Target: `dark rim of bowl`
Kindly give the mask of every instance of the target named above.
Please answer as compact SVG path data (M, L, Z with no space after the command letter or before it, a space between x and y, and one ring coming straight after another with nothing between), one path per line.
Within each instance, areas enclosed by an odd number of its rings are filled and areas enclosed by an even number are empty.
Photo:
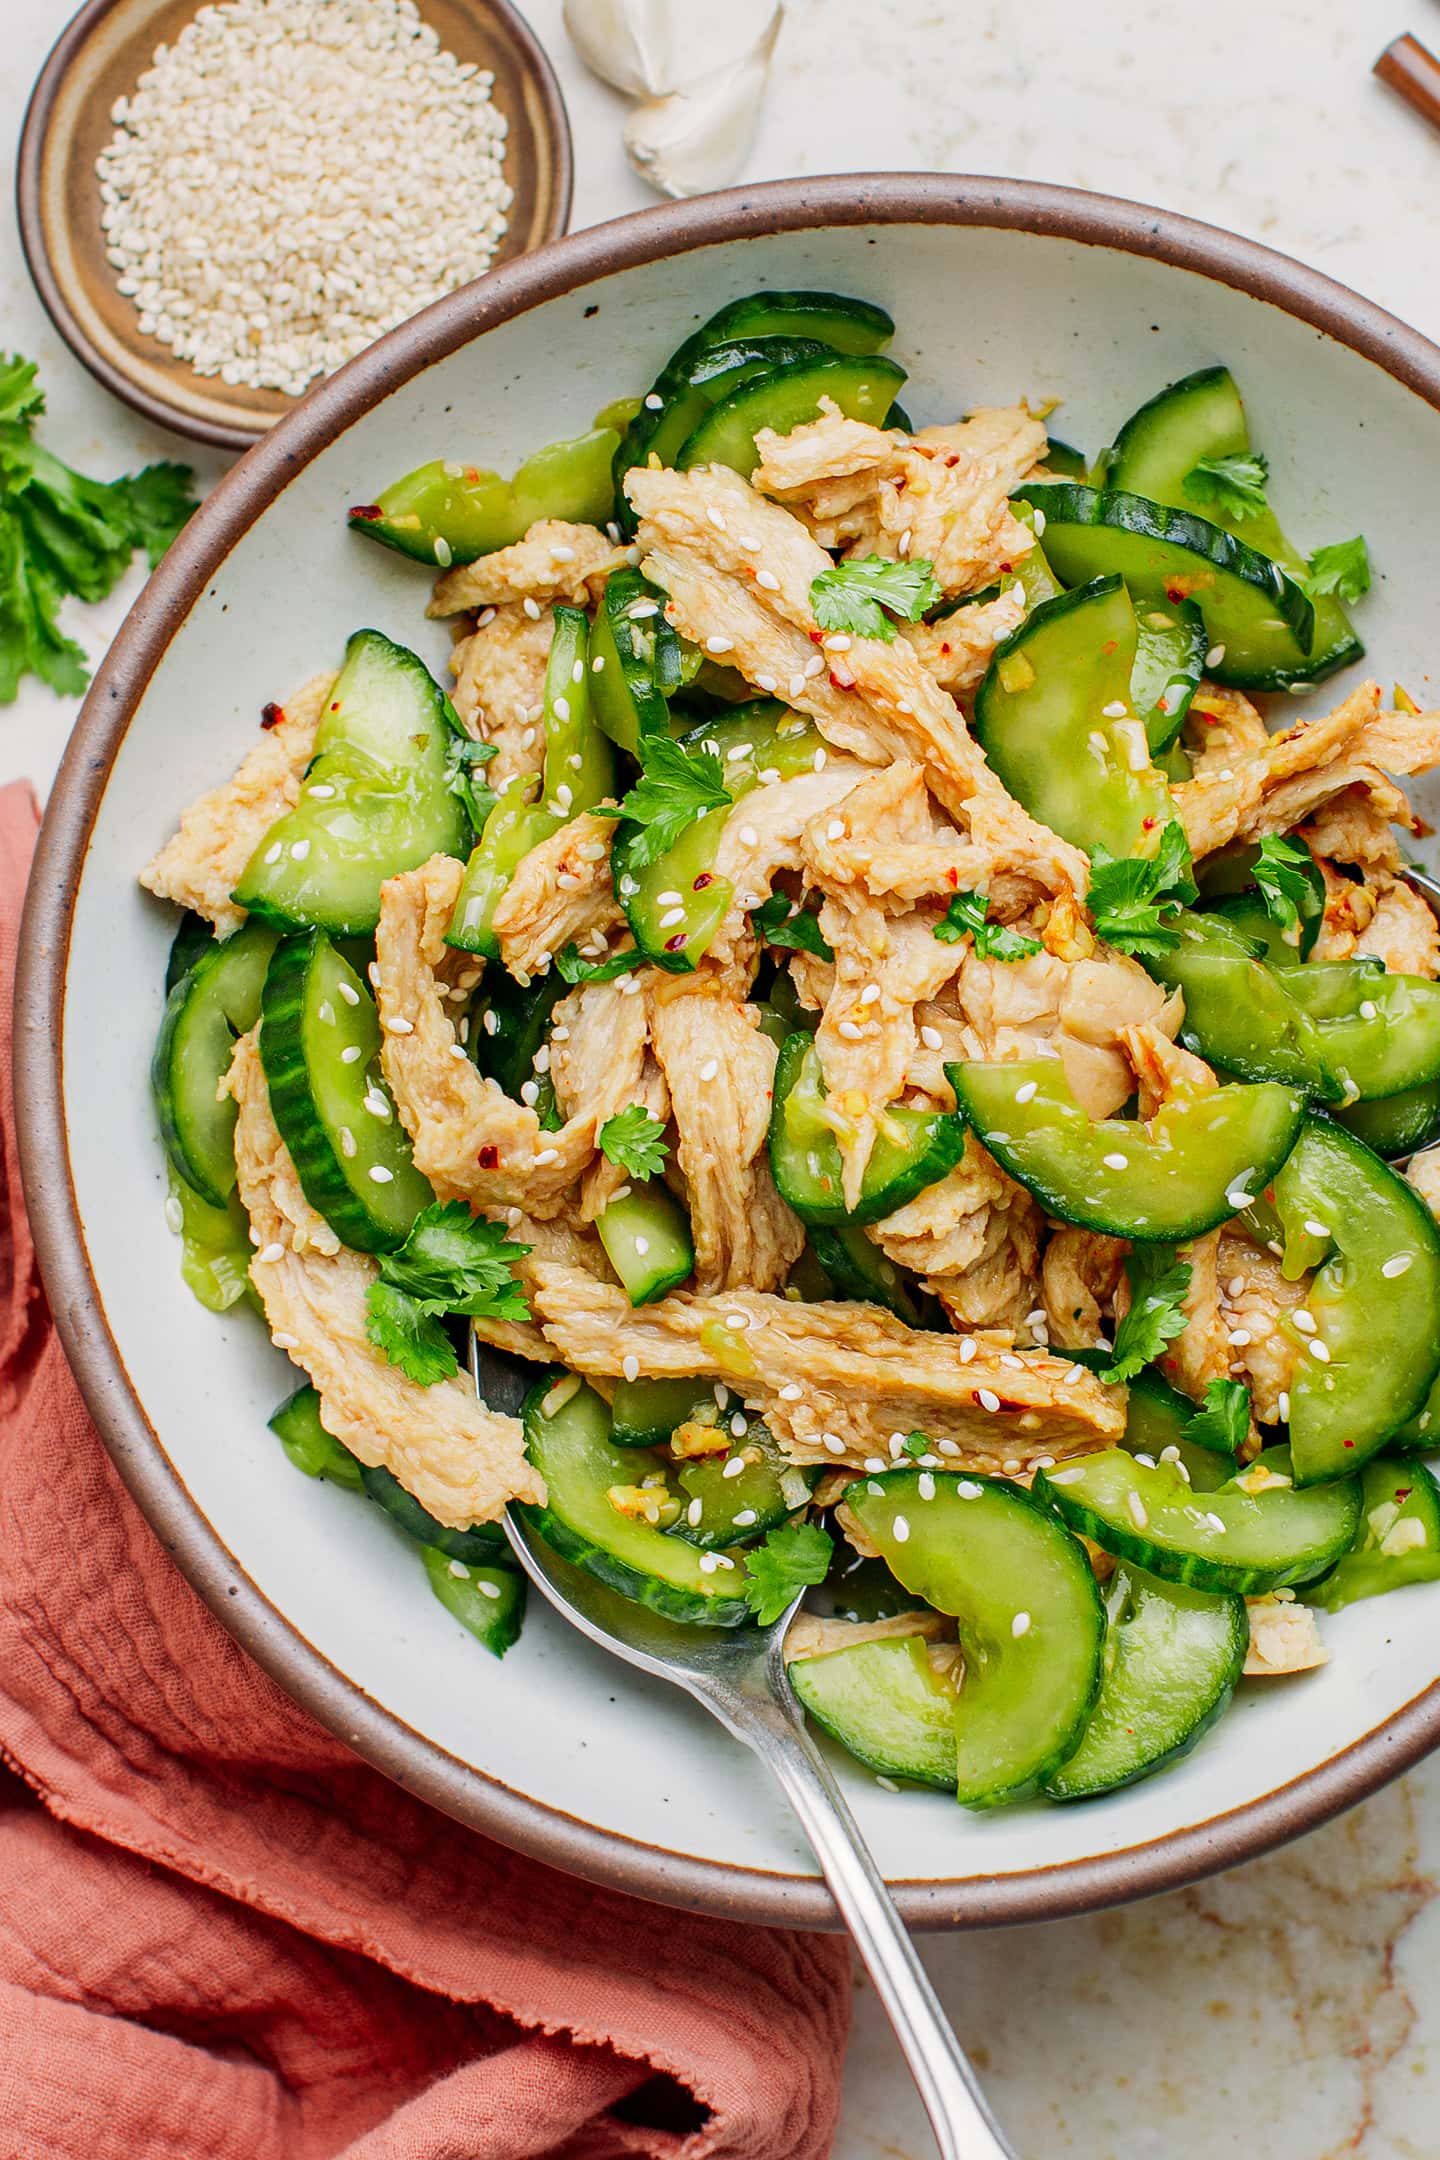
M27 102L17 154L15 192L17 222L28 272L49 318L74 356L105 388L145 418L187 438L233 452L244 452L290 418L290 414L260 427L203 420L141 386L93 343L65 297L50 260L41 205L41 180L45 139L60 86L75 56L99 22L125 0L87 0L62 31L47 56ZM533 75L540 97L555 175L555 206L544 245L567 232L573 200L574 152L568 113L551 60L525 18L509 0L483 0L486 7L503 21Z
M133 1497L208 1606L266 1670L319 1721L410 1792L501 1842L587 1879L666 1903L766 1924L834 1927L837 1914L819 1879L697 1860L597 1828L514 1792L414 1731L321 1656L240 1570L169 1464L110 1333L88 1257L68 1155L62 1092L64 994L73 901L111 766L130 719L174 635L228 551L312 458L390 391L493 326L603 276L709 244L774 233L871 224L936 224L1023 231L1144 256L1205 276L1276 307L1353 350L1440 410L1440 347L1344 287L1257 244L1171 213L1058 186L983 177L883 173L773 182L640 212L555 242L442 300L321 383L220 481L138 598L98 671L67 748L40 836L21 932L16 1035L16 1091L25 1186L39 1258L60 1336L96 1424ZM975 1926L1054 1919L1177 1887L1281 1844L1364 1798L1440 1744L1440 1680L1341 1752L1260 1799L1126 1849L1012 1874L898 1881L897 1903L912 1926Z

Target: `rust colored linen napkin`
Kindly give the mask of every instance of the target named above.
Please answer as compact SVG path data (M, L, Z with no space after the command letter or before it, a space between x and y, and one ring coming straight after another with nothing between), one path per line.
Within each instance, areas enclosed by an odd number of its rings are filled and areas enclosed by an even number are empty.
M831 2147L848 2015L848 1959L840 1941L689 1917L576 1882L469 1832L404 1794L300 1712L223 1631L177 1571L125 1492L88 1418L45 1307L20 1190L11 1095L11 1000L21 902L37 821L28 788L0 791L0 1102L4 1109L0 1244L0 2160L513 2160L550 2154L568 2160L821 2160Z

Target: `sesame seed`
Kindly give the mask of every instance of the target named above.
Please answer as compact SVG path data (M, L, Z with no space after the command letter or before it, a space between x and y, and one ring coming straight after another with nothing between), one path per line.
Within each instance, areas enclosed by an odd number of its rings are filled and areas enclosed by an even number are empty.
M978 1392L978 1399L981 1404L988 1412L995 1413L999 1411L1000 1405L999 1397L992 1390L982 1387Z
M342 1049L340 1055L342 1063L348 1065L357 1062L363 1054L360 1045L348 1045Z
M1305 1307L1297 1307L1291 1314L1292 1323L1304 1334L1314 1334L1317 1328L1317 1324L1312 1314Z
M1330 1362L1331 1353L1327 1344L1318 1337L1309 1341L1306 1346L1311 1356L1318 1362L1324 1364Z
M553 1147L547 1147L538 1151L533 1159L533 1166L537 1168L546 1167L559 1160L559 1150ZM641 1240L637 1238L635 1242L637 1250L641 1249Z
M716 1571L717 1562L715 1556L709 1553L702 1553L698 1563L699 1571L707 1575L712 1574Z
M387 1099L376 1088L371 1088L362 1099L362 1107L372 1116L388 1121L390 1114L390 1107Z
M681 906L672 906L660 915L658 926L661 930L669 930L677 927L685 921L685 909Z
M1327 1225L1314 1219L1306 1219L1303 1224L1303 1228L1306 1233L1317 1238L1328 1239L1331 1233Z
M1066 1486L1078 1482L1085 1474L1082 1467L1055 1470L1049 1474L1049 1480L1052 1484Z
M1025 1104L1032 1100L1037 1092L1038 1083L1033 1080L1025 1082L1016 1092L1015 1099L1017 1104Z
M724 1465L722 1472L723 1480L731 1480L741 1475L746 1467L743 1457L736 1456L728 1459Z
M928 1470L921 1473L917 1482L917 1489L922 1500L932 1500L935 1496L936 1488L934 1476Z
M932 1051L939 1051L943 1046L943 1037L940 1031L931 1025L925 1024L920 1027L919 1032L922 1045Z
M404 1037L413 1034L414 1030L413 1023L407 1018L397 1016L389 1019L386 1023L388 1032Z
M845 1443L841 1437L833 1433L825 1432L820 1435L821 1446L828 1452L834 1455L842 1455L845 1451Z
M664 397L652 391L645 396L644 404L647 409L657 411L663 409L664 403Z
M357 1142L353 1132L347 1127L342 1126L338 1129L342 1155L348 1159L353 1159L358 1151ZM460 1051L462 1058L464 1052Z
M360 993L353 985L341 979L337 985L338 992L342 1000L352 1007L358 1006L360 999Z
M872 982L866 985L860 994L858 1002L863 1007L867 1007L881 999L882 993L880 984Z
M1243 1328L1229 1331L1228 1342L1231 1347L1240 1348L1247 1346L1251 1343L1252 1339L1251 1333Z
M736 1513L734 1520L735 1526L742 1528L751 1526L758 1520L757 1513L754 1509L746 1509Z
M1019 1611L1014 1615L1011 1625L1012 1637L1019 1639L1029 1632L1032 1624L1031 1615L1025 1611Z
M539 1099L539 1086L534 1080L528 1080L521 1084L520 1093L520 1100L528 1107L533 1108Z
M787 1402L793 1402L801 1400L804 1392L802 1386L794 1381L784 1385L779 1391L780 1400Z
M592 674L598 674L603 673L606 665L606 657L602 654L594 657L590 664Z
M1360 1017L1368 1021L1374 1020L1377 1016L1378 1008L1374 1000L1367 999L1361 1001L1358 1009Z
M1396 1255L1382 1264L1381 1272L1384 1277L1393 1279L1406 1273L1413 1263L1413 1255Z
M1117 719L1126 717L1127 707L1123 701L1114 701L1103 707L1103 715L1108 718Z
M1213 1511L1207 1511L1204 1518L1207 1525L1221 1534L1225 1534L1227 1527L1223 1518Z
M892 1535L897 1543L903 1543L909 1540L910 1526L907 1518L902 1515L897 1515L893 1518L892 1527Z
M959 1349L959 1355L962 1363L967 1363L973 1360L977 1353L977 1345L973 1338L961 1338Z
M1289 1391L1281 1390L1277 1398L1277 1408L1281 1422L1288 1423L1290 1416L1290 1398Z
M522 602L523 611L529 619L539 621L542 612L539 605L532 596L527 595Z
M647 1237L637 1235L634 1240L634 1248L637 1254L643 1256L647 1254L650 1248L650 1243ZM558 1153L558 1151L549 1151L553 1153Z
M257 1260L263 1263L276 1263L284 1257L285 1248L280 1242L270 1241L256 1255Z
M1125 1170L1128 1166L1128 1158L1122 1153L1115 1152L1106 1154L1103 1158L1104 1165L1113 1170Z
M1218 667L1225 659L1226 649L1225 644L1216 644L1208 649L1205 656L1205 665L1210 668Z
M1227 1190L1225 1197L1228 1205L1237 1212L1251 1205L1254 1197L1246 1188L1242 1181Z
M860 1026L848 1018L839 1022L837 1026L837 1033L846 1040L858 1042L863 1039L863 1032Z
M274 1347L289 1352L299 1347L299 1341L297 1337L285 1331L276 1330L271 1339Z
M773 592L780 590L780 582L777 576L768 569L762 568L756 574L755 581L758 586L765 590Z
M626 1381L633 1383L638 1379L640 1367L638 1357L632 1353L626 1355L622 1361L622 1374Z
M386 1167L378 1164L370 1167L368 1175L372 1182L383 1185L393 1182L394 1173Z
M1127 1508L1133 1522L1137 1528L1144 1529L1148 1524L1148 1513L1138 1492L1131 1491L1127 1497Z
M697 1498L690 1502L686 1512L688 1524L692 1527L698 1527L702 1519L703 1513L703 1502Z
M758 846L759 838L757 830L752 824L742 824L738 831L738 836L742 844L748 847Z
M735 1412L729 1422L729 1429L733 1438L743 1438L748 1430L747 1420L743 1413Z
M776 677L766 674L757 674L755 678L756 686L768 694L773 694L779 686Z
M874 1457L864 1459L863 1468L870 1473L879 1473L888 1470L889 1464L884 1458ZM873 1485L869 1489L874 1494L882 1493L885 1488Z
M705 642L705 650L713 655L721 655L733 651L734 641L726 636L717 634L707 638Z
M717 1077L719 1070L719 1060L714 1058L708 1058L699 1069L699 1079L704 1083L709 1083Z
M729 1328L742 1331L748 1327L750 1323L749 1315L742 1310L733 1310L723 1315L725 1324Z

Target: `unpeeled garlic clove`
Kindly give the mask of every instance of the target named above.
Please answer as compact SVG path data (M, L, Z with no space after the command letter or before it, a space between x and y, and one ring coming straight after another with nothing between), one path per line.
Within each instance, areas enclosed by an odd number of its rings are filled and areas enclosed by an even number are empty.
M563 17L568 33L584 64L604 81L630 97L648 99L663 97L673 86L670 34L675 15L672 0L564 0Z
M634 110L625 129L625 149L632 167L659 192L675 198L692 197L724 186L738 175L753 145L772 54L783 16L778 6L761 35L745 54L686 89L645 101Z

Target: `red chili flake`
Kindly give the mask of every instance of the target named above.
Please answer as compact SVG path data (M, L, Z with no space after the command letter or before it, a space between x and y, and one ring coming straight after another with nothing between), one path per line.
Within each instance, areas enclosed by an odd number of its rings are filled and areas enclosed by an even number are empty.
M348 513L349 519L367 522L382 521L384 514L382 508L377 504L367 504L351 508Z
M953 891L959 889L959 874L958 869L952 866L946 873L947 880Z
M1167 596L1172 603L1179 603L1187 597L1183 589L1167 587Z
M1013 567L1012 562L1006 561L999 566L1001 574L1009 574Z
M483 1169L492 1170L498 1168L499 1158L498 1145L486 1143L478 1150L478 1164Z
M949 656L952 648L949 643L942 643L941 652L942 656Z
M688 933L680 932L666 941L664 948L665 952L674 952L683 949L687 941Z
M708 888L714 881L713 873L703 872L693 880L692 889L698 892Z
M272 701L266 703L262 709L261 720L262 729L271 730L284 721L285 715L282 707Z
M1117 641L1112 640L1106 642L1102 648L1103 653L1107 656L1113 655L1117 648Z
M807 634L812 642L818 645L822 642L824 634L823 629L817 628L810 630Z
M1344 1447L1348 1449L1352 1449L1356 1443L1351 1439L1346 1439L1343 1443Z
M1409 1498L1411 1494L1412 1488L1396 1488L1392 1498L1398 1501L1403 1502Z
M1158 821L1154 816L1146 816L1142 821L1142 829L1148 831L1154 828Z

